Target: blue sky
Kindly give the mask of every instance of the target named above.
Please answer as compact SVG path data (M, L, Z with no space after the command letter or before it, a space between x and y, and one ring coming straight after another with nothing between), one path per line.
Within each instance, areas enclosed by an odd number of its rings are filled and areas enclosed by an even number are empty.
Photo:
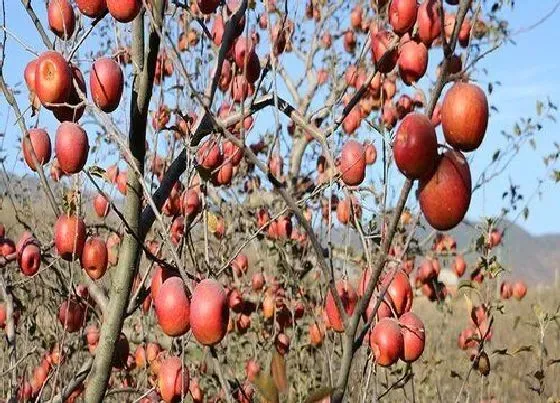
M486 67L490 73L488 77L479 76L482 82L500 80L502 85L496 86L489 102L498 107L499 113L492 114L488 131L482 148L474 153L472 167L473 177L476 178L494 151L505 143L499 131L510 130L518 117L535 115L536 99L546 100L547 96L556 103L560 103L560 56L557 51L558 27L560 23L560 10L545 22L529 32L515 36L515 45L507 44L497 52L490 55L481 62L481 67ZM501 199L502 191L508 186L510 178L519 185L522 193L529 195L535 191L537 178L545 177L546 170L541 157L551 150L554 142L559 142L560 125L548 122L538 136L536 150L526 147L513 162L506 173L496 180L483 192L478 192L474 196L468 217L475 220L482 215L495 215L504 205ZM541 189L542 195L531 200L529 220L518 222L534 234L560 232L560 220L555 212L560 205L560 187L547 180ZM42 45L20 3L10 0L7 4L8 29L34 49L41 50ZM550 11L557 0L544 0L539 2L526 1L517 3L514 11L508 14L513 31L533 24ZM7 151L7 167L21 173L24 165L15 162L15 148L19 134L18 128L14 127L13 116L6 121L8 108L3 98L0 102L0 127L7 125L3 146ZM23 67L33 56L22 49L20 45L10 38L5 72L10 86L23 79ZM26 89L23 83L20 88L22 92L18 99L22 108L26 108ZM56 127L50 117L41 116L41 126ZM90 37L88 41L95 41L95 37ZM54 128L50 134L54 140ZM37 8L43 8L39 2ZM40 13L44 20L44 13Z

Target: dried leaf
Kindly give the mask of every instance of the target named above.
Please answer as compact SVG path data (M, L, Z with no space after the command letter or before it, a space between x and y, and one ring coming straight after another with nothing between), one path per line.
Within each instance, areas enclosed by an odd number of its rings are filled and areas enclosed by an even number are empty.
M94 165L94 166L89 167L88 171L90 174L90 175L101 178L109 182L105 169L102 168Z
M334 389L329 387L323 387L314 391L306 398L305 403L318 403L322 401L324 399L331 396L334 391Z
M218 228L218 218L214 213L210 212L208 212L207 222L208 228L208 230L212 233L216 232Z
M461 375L458 372L451 370L450 373L451 378L455 378L462 379Z
M271 373L277 388L280 392L284 392L288 389L288 385L286 371L286 363L284 357L276 351L274 351L271 364Z
M529 352L533 351L533 346L531 345L522 345L515 350L510 353L513 355L515 355L521 352Z
M258 391L262 396L266 402L271 403L278 403L279 401L278 391L276 387L274 379L271 376L261 372L255 380L255 385Z

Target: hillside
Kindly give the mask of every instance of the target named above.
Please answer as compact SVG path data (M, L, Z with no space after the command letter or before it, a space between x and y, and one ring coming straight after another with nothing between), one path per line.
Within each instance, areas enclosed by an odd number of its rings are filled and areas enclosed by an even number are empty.
M555 281L555 270L560 271L560 234L551 234L540 236L534 236L517 224L510 222L504 222L501 228L505 228L503 244L498 251L500 257L508 272L505 277L520 278L531 284L549 284ZM449 232L455 239L459 250L468 250L470 243L478 236L479 230L476 223L464 222L455 229ZM348 232L346 228L341 228L337 225L332 234L333 244L344 247ZM349 246L356 252L361 250L361 243L355 231L350 231L350 241ZM424 228L418 229L419 239L426 237L431 231L428 225L424 223Z

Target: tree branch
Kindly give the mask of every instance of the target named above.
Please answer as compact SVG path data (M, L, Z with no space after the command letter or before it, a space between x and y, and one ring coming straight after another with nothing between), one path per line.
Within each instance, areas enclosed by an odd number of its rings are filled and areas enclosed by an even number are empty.
M140 172L129 172L124 214L129 227L125 235L121 249L117 268L112 284L107 315L101 329L100 341L96 353L94 365L94 373L87 384L86 397L87 402L101 402L105 394L111 371L112 358L117 340L121 331L141 249L141 242L143 238L139 238L141 227L140 221L142 201L142 191L140 177L143 173L144 169L146 128L149 103L152 95L156 62L160 44L160 31L163 25L164 11L163 0L157 0L152 3L154 10L154 18L149 37L148 54L144 56L144 11L135 18L133 29L133 53L134 65L141 70L135 74L130 110L129 147L134 161Z

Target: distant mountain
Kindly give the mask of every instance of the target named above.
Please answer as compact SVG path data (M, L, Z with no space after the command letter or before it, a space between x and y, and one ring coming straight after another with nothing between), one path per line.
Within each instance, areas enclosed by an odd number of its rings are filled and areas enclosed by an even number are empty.
M517 224L510 222L504 222L499 227L505 229L503 244L498 250L499 257L508 271L506 277L520 278L532 284L552 284L556 279L556 271L560 280L560 234L550 234L539 236L532 235ZM22 177L11 175L9 185L14 196L18 199L23 196L32 200L34 205L40 210L47 207L46 199L36 176L32 175L26 175ZM348 255L356 257L361 255L361 242L357 234L353 229L343 228L337 223L331 232L331 242L339 252L337 258L345 256L344 249L348 235L350 238ZM449 232L455 239L459 250L465 250L475 238L479 236L479 229L476 222L463 222L456 228ZM15 221L10 204L6 197L5 178L0 181L0 222L12 225ZM432 231L424 221L418 231L418 238L422 239ZM327 232L324 227L315 229L321 235L323 246L327 246ZM60 195L62 190L60 185L56 185L53 190L55 194ZM92 196L87 190L83 195L86 199Z
M504 276L518 279L522 279L531 284L550 284L556 281L556 271L560 272L560 234L550 234L539 236L534 236L517 224L505 221L499 227L505 229L502 245L497 251L500 260L508 272ZM477 228L478 223L468 222L463 222L456 228L448 233L456 240L458 250L467 250L471 244L480 234L480 228ZM346 238L350 237L349 247L354 251L353 256L362 251L361 242L356 232L352 230L349 233L347 228L335 227L331 235L333 244L343 249L346 244ZM418 239L422 239L432 232L428 224L424 223L418 230Z

